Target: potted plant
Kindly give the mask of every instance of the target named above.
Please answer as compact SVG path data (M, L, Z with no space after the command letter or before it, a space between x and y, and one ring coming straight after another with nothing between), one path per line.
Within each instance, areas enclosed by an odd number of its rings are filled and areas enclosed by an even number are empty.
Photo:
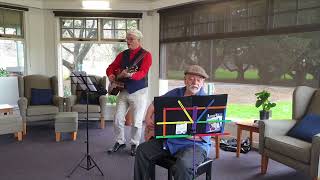
M9 72L3 68L0 68L0 77L8 77L9 76Z
M262 110L260 110L260 120L267 119L269 119L271 111L269 110L277 105L275 104L277 103L271 103L269 99L271 94L268 91L264 90L255 94L256 98L257 98L255 106L258 108L261 106L262 108Z

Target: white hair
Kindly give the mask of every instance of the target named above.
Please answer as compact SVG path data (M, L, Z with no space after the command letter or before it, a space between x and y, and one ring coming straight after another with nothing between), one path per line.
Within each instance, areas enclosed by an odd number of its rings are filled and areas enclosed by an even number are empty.
M142 39L143 37L142 32L136 29L129 29L127 32L127 36L129 34L133 35L137 37L137 39Z

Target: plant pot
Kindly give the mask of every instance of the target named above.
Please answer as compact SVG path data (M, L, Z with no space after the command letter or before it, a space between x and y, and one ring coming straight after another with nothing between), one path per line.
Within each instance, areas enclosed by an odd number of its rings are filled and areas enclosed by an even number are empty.
M260 113L260 120L268 120L271 114L271 112L269 111L265 111L261 110Z

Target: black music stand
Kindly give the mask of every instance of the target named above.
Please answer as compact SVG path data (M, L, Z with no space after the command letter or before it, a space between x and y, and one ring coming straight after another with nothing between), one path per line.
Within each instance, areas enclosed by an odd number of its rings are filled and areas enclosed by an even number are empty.
M96 93L97 91L89 76L87 76L85 72L81 71L83 72L72 72L71 79L71 84L76 84L77 91L86 92L86 105L87 109L86 120L86 139L85 143L87 144L86 149L86 153L82 159L80 161L72 170L67 176L69 179L71 176L78 167L80 167L87 170L88 171L95 167L98 169L102 176L104 176L103 172L101 170L90 154L89 151L89 143L88 124L88 109L89 97L89 93ZM87 164L85 165L87 166L82 166L81 163L86 159Z
M224 128L225 122L230 122L230 120L225 120L227 100L228 94L219 94L221 95L198 96L169 97L154 97L155 115L155 139L168 138L182 138L193 137L193 180L196 177L195 156L196 141L195 136L210 136L218 134L224 134Z

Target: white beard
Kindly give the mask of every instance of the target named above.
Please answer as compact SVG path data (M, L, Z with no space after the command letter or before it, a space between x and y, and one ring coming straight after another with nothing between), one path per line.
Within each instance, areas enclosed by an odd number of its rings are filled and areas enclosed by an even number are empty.
M195 95L196 94L200 91L200 87L194 86L188 86L190 87L187 86L188 91L189 91L193 94Z

